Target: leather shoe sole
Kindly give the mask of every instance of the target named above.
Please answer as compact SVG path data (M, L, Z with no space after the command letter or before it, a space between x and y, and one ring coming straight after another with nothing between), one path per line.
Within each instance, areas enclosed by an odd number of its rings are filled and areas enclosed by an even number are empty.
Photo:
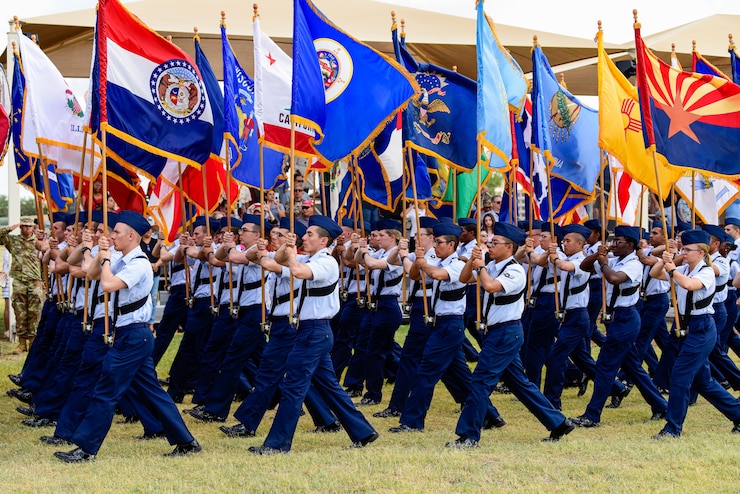
M238 424L232 427L224 426L220 426L219 430L229 437L255 437L255 431L247 429L243 424Z
M369 444L375 441L379 438L379 433L375 432L365 438L350 445L347 449L354 449L363 448Z
M172 452L162 455L165 457L174 457L183 456L200 452L202 448L196 440L193 440L192 442L184 444L178 444Z
M576 427L574 423L570 420L566 419L561 425L556 428L552 430L550 436L542 439L542 442L556 442L566 435L572 432Z
M95 455L86 453L81 448L77 448L73 450L68 452L55 452L54 456L60 460L66 463L79 463L84 462L91 461L95 459Z

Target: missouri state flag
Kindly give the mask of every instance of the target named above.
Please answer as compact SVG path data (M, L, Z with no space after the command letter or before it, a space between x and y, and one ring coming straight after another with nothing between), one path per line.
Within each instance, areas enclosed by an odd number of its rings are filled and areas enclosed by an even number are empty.
M197 167L208 159L213 141L213 117L205 86L200 71L193 60L182 50L152 30L120 4L119 0L100 0L97 21L93 91L93 114L98 120L91 123L91 127L107 131L107 147L116 160L154 179L161 173L167 158Z
M388 119L419 92L418 85L405 69L384 55L347 34L328 20L310 0L294 0L293 71L291 118L316 130L315 149L324 161L333 162L364 149L374 137L382 131Z
M655 146L656 152L665 157L670 164L721 175L740 175L740 162L737 158L740 151L740 87L723 78L678 70L661 61L645 47L640 32L640 24L635 24L635 30L637 83L639 92L645 147Z

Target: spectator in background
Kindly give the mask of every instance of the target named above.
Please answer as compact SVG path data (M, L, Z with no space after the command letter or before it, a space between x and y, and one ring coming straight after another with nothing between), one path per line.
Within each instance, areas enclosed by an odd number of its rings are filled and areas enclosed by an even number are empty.
M274 190L271 189L266 192L265 197L265 203L269 206L269 210L276 223L282 218L286 216L285 208L279 201Z
M120 208L113 197L109 194L108 195L107 202L108 212L113 212L117 213L120 212Z
M499 221L499 216L501 208L502 202L502 196L500 195L494 195L491 202L492 210L494 217L495 221Z
M296 221L304 225L308 228L309 224L309 218L315 213L314 200L306 200L302 202L300 215L296 217Z

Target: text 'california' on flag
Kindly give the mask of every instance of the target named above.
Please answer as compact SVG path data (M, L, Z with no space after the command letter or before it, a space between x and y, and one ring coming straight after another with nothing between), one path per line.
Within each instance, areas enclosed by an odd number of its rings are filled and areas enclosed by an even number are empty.
M99 111L100 130L108 130L107 147L121 164L133 165L152 180L159 175L168 158L198 167L207 160L211 151L213 136L213 118L205 87L199 70L193 60L182 50L152 30L130 12L117 0L100 0L98 11L95 67L92 74L100 74L93 96L93 105L98 104ZM97 129L97 122L92 122L91 126Z
M22 141L24 152L37 159L41 152L49 162L55 163L57 171L79 173L83 150L84 136L83 128L86 123L84 110L59 71L37 44L18 30L19 51L21 57L26 85L24 120ZM85 159L84 176L90 176L90 161L89 154ZM88 151L92 144L88 142Z
M314 147L323 160L333 162L360 151L383 129L388 119L420 91L414 79L397 63L342 31L328 20L310 0L294 0L293 69L291 116L294 122L303 124L316 130L317 136Z
M255 15L253 21L254 69L255 115L259 129L259 140L266 146L286 153L290 151L291 144L290 129L290 117L293 61L271 38L261 31L259 15ZM305 157L313 157L316 153L311 146L311 140L315 135L313 130L303 125L296 125L294 148L296 154Z

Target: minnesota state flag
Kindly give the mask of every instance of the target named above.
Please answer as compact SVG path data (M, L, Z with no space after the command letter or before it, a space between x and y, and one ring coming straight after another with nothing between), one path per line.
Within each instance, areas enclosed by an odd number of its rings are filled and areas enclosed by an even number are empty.
M659 167L661 190L658 190L654 166L651 153L645 149L643 137L637 90L622 74L603 49L603 34L600 30L597 35L598 49L599 145L621 164L628 175L665 199L670 192L671 186L681 177L681 171L670 166L663 157L659 157Z
M655 150L674 165L720 175L740 176L740 86L722 78L677 70L661 61L646 48L640 33L640 24L635 24L635 36L637 63L637 78L645 143L646 147L655 146Z
M405 69L392 60L347 34L332 23L308 0L294 0L293 73L291 117L295 122L309 126L318 133L313 147L324 161L333 162L364 149L376 135L381 132L389 118L419 92L418 85Z

